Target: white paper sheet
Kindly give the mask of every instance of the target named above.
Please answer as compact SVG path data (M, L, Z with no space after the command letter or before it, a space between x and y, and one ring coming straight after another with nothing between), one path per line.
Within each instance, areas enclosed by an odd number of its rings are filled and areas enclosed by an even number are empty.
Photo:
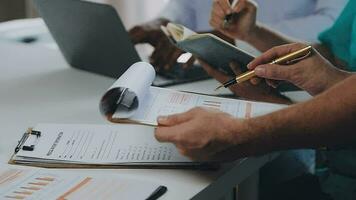
M247 101L202 95L191 93L183 92L167 89L152 87L150 87L149 92L146 94L145 99L142 103L139 108L130 119L136 121L146 124L157 125L157 117L180 113L187 111L195 107L200 107L219 110L228 113L237 118L249 118L254 117L278 110L286 106L283 105ZM120 118L119 114L115 113L112 118Z
M144 101L145 96L147 92L155 77L155 71L153 67L149 63L143 62L139 62L134 64L114 83L108 90L101 101L100 106L101 111L105 116L107 111L103 111L105 106L109 106L105 101L105 97L113 99L114 103L120 104L116 101L118 101L121 94L122 90L128 89L128 92L135 96L136 96L138 103L138 107L142 101ZM137 108L134 105L131 109L123 110L120 106L109 109L115 109L120 118L127 118L131 117Z
M150 163L158 165L166 163L188 163L192 162L188 158L181 156L173 144L165 143L159 143L154 137L154 128L146 126L121 124L117 125L87 125L51 124L41 124L35 127L35 130L40 131L42 134L35 147L34 151L30 151L20 150L16 155L15 160L24 162L33 161L44 161L47 163L66 163L89 164L116 165L122 165L145 164ZM24 145L30 144L27 140Z
M220 111L228 113L237 118L249 118L269 113L287 107L285 105L247 101L209 96L155 87L150 86L154 78L155 73L153 67L147 63L140 62L140 63L135 64L121 77L115 83L102 98L100 105L100 109L104 115L115 121L125 120L128 119L140 123L150 125L157 125L157 118L158 116L175 114L184 112L195 107L202 107L220 110ZM133 105L131 110L123 109L117 106L116 102L120 100L120 88L127 88L137 96L138 104L134 106Z
M191 30L184 26L178 24L172 23L168 23L166 28L168 32L169 32L174 39L174 40L178 42L178 41L182 41L188 38L193 35L197 34L197 33Z

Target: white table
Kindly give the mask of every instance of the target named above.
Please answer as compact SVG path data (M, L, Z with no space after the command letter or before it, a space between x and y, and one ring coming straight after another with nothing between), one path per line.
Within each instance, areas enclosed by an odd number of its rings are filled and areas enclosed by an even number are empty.
M109 123L99 114L98 105L101 96L114 80L106 77L74 69L68 66L59 52L40 46L25 45L5 42L0 42L0 49L0 122L1 126L0 139L0 163L6 163L12 154L17 142L24 130L39 123L87 123L104 124ZM144 178L167 186L169 190L162 199L203 199L211 198L216 199L223 197L231 198L233 188L254 173L272 158L268 156L257 158L250 158L238 163L226 165L221 169L216 171L182 170L132 169L100 170L100 173L112 172L128 176ZM199 89L198 87L207 84L217 84L212 80L178 86L182 89L188 90L192 88ZM78 170L79 172L89 170Z
M24 36L25 32L18 28L22 26L26 28L31 27L25 20L12 23L0 24L0 123L1 127L0 136L0 163L7 163L17 143L24 130L39 123L84 123L105 124L109 123L99 114L98 105L101 96L114 81L113 79L79 70L69 67L57 49L50 42L51 38L46 36L42 44L28 45L18 43L16 38ZM234 199L234 187L239 184L239 195L247 195L249 199L255 199L256 191L248 193L244 192L245 188L250 189L249 185L256 185L256 175L261 167L276 156L269 155L257 158L250 158L234 163L225 165L219 170L213 171L191 170L137 169L99 170L77 170L78 173L86 173L92 171L103 173L115 173L126 176L148 180L159 183L168 187L168 192L160 199ZM218 83L213 79L193 83L174 86L172 88L197 92L214 94L213 89ZM27 31L30 34L42 34L47 31L39 20L30 22L37 30ZM293 93L294 97L300 99L303 95ZM229 93L225 89L222 93Z

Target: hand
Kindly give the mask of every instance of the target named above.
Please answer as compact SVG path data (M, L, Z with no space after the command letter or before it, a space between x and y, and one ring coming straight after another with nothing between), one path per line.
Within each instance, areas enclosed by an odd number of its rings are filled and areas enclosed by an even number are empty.
M257 5L254 1L250 0L239 0L237 4L234 8L231 8L229 0L214 0L213 7L211 12L210 25L217 30L230 37L235 39L246 40L247 37L253 33L256 28L256 21ZM223 26L224 22L225 16L232 13L238 14L234 18L232 24L226 27Z
M323 57L315 50L311 56L293 64L288 65L266 64L277 58L306 47L305 44L294 43L275 47L269 50L249 64L248 67L251 70L255 69L256 75L260 77L268 79L268 84L276 87L278 83L276 84L275 80L282 81L287 81L305 90L312 95L316 95L326 90L340 81L346 78L349 74L336 68L327 60Z
M235 134L235 128L244 125L241 120L236 119L229 115L212 109L195 108L187 112L170 116L158 117L158 123L159 125L155 132L156 139L160 142L169 142L174 143L180 152L182 154L195 160L203 161L210 160L215 160L224 161L236 159L246 152L231 151L225 152L230 148L236 147L234 141L239 141L240 144L248 140L248 134L240 134L242 135Z
M252 79L253 84L247 81L243 83L230 86L229 89L237 96L252 100L260 101L264 101L274 103L289 104L292 102L288 98L282 95L275 89L268 86L265 82L261 82L257 79ZM223 83L233 78L233 77L226 74L213 68L203 61L199 61L208 74L213 77L221 83ZM230 66L234 72L236 76L241 74L240 66L235 63L231 63Z
M143 25L133 27L129 32L131 39L134 44L144 43L148 43L152 45L155 49L150 58L150 61L157 71L164 70L168 71L172 65L176 64L178 57L184 52L172 45L165 34L161 31L160 26L162 25L166 25L169 21L165 19L158 19L151 22L149 22ZM194 62L194 57L187 62L183 67L187 67L191 66Z

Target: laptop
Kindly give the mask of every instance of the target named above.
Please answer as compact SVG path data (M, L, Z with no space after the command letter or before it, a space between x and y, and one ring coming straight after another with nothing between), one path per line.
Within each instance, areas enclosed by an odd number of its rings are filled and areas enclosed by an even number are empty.
M116 10L110 5L78 0L34 0L35 6L48 27L59 48L66 60L72 67L115 78L119 77L134 63L140 61L147 61L149 58L141 59L124 26ZM178 64L173 66L171 71L164 74L160 74L152 84L158 86L164 86L204 79L209 77L200 66L194 66L187 70L183 70Z

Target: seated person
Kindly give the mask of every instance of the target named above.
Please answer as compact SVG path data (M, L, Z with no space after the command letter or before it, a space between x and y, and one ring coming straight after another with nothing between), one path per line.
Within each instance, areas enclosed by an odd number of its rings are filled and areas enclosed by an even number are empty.
M258 0L260 11L256 17L259 21L285 34L304 41L313 42L317 41L317 34L332 24L339 14L348 0L338 0L338 4L331 0L302 0L296 1L274 0L264 1L266 0ZM163 10L160 17L144 24L133 27L130 31L130 35L134 43L148 43L155 47L155 51L151 56L151 63L157 69L168 69L175 63L177 59L183 52L173 46L162 32L159 27L166 24L171 21L182 24L193 30L200 32L206 32L211 30L209 23L209 14L214 0L170 0ZM189 66L195 61L192 57L184 66ZM229 0L224 0L226 4ZM297 31L294 27L298 27Z
M289 35L298 39L312 42L317 40L318 33L332 24L339 14L348 0L339 0L337 4L332 0L306 0L296 1L274 0L258 0L260 11L257 17L259 21L270 26L284 34ZM130 30L130 35L134 43L149 43L156 48L151 57L151 62L157 70L163 69L167 70L176 63L177 58L182 54L182 51L174 47L160 30L160 25L164 25L171 21L173 22L180 23L197 32L205 32L211 30L209 23L209 16L212 5L218 1L211 0L170 0L166 7L164 8L160 18L135 27ZM315 155L314 151L308 150L298 150L285 153L273 163L270 164L271 168L276 165L290 163L288 170L284 170L284 173L279 173L281 179L289 179L291 174L295 176L308 172L313 174ZM261 84L253 88L259 92L251 91L249 87L243 88L237 88L240 97L282 103L291 103L288 99L279 94L279 92ZM182 67L189 67L194 61L193 57ZM300 31L295 31L294 26L299 26ZM268 172L264 174L273 174Z
M351 194L356 188L356 179L351 178L356 176L356 160L355 153L346 153L355 146L356 136L355 132L356 106L356 91L354 87L356 83L356 74L340 70L333 65L316 51L313 56L290 66L272 65L271 69L265 64L265 60L272 60L291 51L295 51L306 45L292 44L273 48L254 60L250 65L251 69L258 67L265 67L267 72L263 77L272 79L275 77L268 75L276 73L278 80L285 80L298 85L309 93L314 94L315 98L303 103L297 104L273 113L250 119L237 119L225 113L214 110L206 110L202 108L195 108L185 113L168 116L163 116L158 118L159 125L155 132L156 139L162 142L171 142L175 144L181 153L196 160L204 160L213 159L229 161L248 156L254 156L276 151L303 148L338 147L338 152L350 160L343 161L348 164L341 168L336 163L334 173L340 173L337 175L347 180L351 185L343 184L344 188L336 187L340 190L345 188L349 191L344 195ZM301 73L290 76L288 72L297 71ZM270 73L270 69L275 72Z
M235 119L224 113L199 109L194 109L186 113L165 117L160 117L158 121L161 125L156 131L157 139L164 142L174 142L182 153L196 159L206 159L216 158L230 160L245 156L262 154L274 151L303 148L315 148L323 146L338 147L336 151L328 151L331 174L322 185L324 190L335 199L354 199L352 195L356 188L356 176L355 143L356 137L355 132L356 94L353 84L356 84L356 74L340 70L333 64L342 64L342 67L352 70L355 66L355 40L350 39L355 37L356 1L350 1L334 25L319 36L324 45L316 45L332 62L327 60L316 51L313 56L291 65L286 66L265 64L281 56L304 47L304 45L296 44L282 46L273 48L254 60L248 67L256 70L256 74L260 77L267 79L270 85L276 86L275 81L280 80L287 81L294 84L315 96L312 100L292 106L283 110L260 117L242 120ZM256 34L266 33L261 36L271 38L264 42L253 34L239 35L244 19L249 28L256 26L255 20L256 6L250 1L240 0L243 4L242 14L236 22L240 24L240 30L234 25L227 30L222 30L226 34L237 33L236 36L255 44L259 48L268 48L268 42L287 42L284 38L259 25ZM222 82L230 78L225 75L204 64L205 69L213 76ZM242 87L253 89L253 85L236 85L230 88L236 92ZM218 28L217 21L212 20L212 24Z
M256 20L257 12L257 6L255 2L251 0L240 0L234 8L227 7L228 3L224 0L217 0L212 9L210 23L215 29L232 38L239 39L248 42L259 50L263 52L275 46L294 42L296 41L278 32L270 26L265 24L260 23ZM351 43L352 41L352 37L343 37L345 38L335 37L335 35L341 35L355 30L354 22L350 20L345 20L345 18L349 18L348 13L352 13L353 9L349 5L347 9L342 16L341 15L331 28L319 35L319 40L325 45L321 46L316 46L321 53L337 66L346 69L345 67L350 67L346 70L356 70L356 67L351 64L355 64L355 55L351 55L349 51L355 48ZM235 12L239 17L235 18L230 26L226 27L222 26L225 15ZM313 31L313 28L308 29L304 29L297 25L294 30L303 30L303 32ZM352 4L351 0L348 5ZM348 35L354 37L354 35Z

